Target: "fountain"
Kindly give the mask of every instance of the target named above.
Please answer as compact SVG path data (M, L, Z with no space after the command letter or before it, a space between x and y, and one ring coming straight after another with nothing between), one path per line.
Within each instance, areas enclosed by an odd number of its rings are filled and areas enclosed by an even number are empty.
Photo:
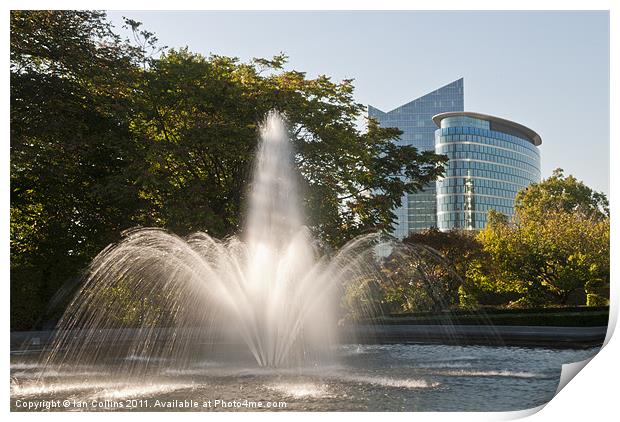
M47 363L93 365L121 350L132 358L117 368L124 373L140 373L163 362L183 367L196 356L196 345L221 342L245 344L259 366L292 366L327 355L334 338L339 314L338 305L343 293L356 288L358 298L366 294L363 290L384 277L380 268L381 252L390 249L385 235L373 234L354 239L332 257L320 256L319 249L304 224L286 125L278 112L270 112L260 129L260 140L249 198L249 208L244 234L221 241L200 231L184 239L160 229L134 229L125 233L122 241L105 249L92 262L85 282L58 324L57 335L45 357ZM367 301L357 311L368 314L373 312L371 303Z
M512 410L546 403L556 389L561 362L588 357L593 351L571 352L537 349L454 346L431 344L367 344L375 325L350 324L381 315L391 295L395 295L411 309L445 310L453 303L455 274L436 252L427 247L406 245L380 233L359 236L334 253L325 253L306 227L298 195L293 156L284 120L274 111L262 123L245 227L241 235L218 241L202 231L183 238L156 228L128 230L119 243L108 246L94 259L80 288L60 320L52 338L42 353L25 349L12 351L11 370L12 410L59 410L51 407L69 402L67 410L210 410L263 407L298 410ZM430 334L443 330L444 340L454 335L452 325L431 327ZM367 338L351 337L350 327L365 327L356 334ZM499 389L519 394L498 395ZM532 388L531 395L520 392Z

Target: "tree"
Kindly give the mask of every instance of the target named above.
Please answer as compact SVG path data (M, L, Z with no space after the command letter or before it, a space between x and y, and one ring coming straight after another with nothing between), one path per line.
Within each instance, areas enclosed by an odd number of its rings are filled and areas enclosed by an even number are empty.
M517 216L520 220L527 220L540 221L549 213L562 212L577 213L599 219L609 218L609 202L603 193L595 191L571 175L565 177L562 168L558 168L553 171L552 176L539 183L534 183L519 192L515 199L515 209Z
M124 43L111 30L102 13L91 11L12 11L11 16L11 300L12 328L29 328L44 313L48 300L63 283L77 276L99 250L118 237L120 231L137 223L138 219L133 219L142 206L135 183L141 148L129 127L133 92L140 52Z
M482 249L482 244L477 240L474 232L455 229L447 232L440 231L436 228L432 228L423 232L417 233L412 233L402 241L407 244L420 245L425 245L434 249L440 253L447 263L451 265L458 276L451 279L452 282L449 288L450 303L453 305L458 304L465 306L474 304L466 298L471 282L468 278L468 272L471 266L485 261L486 255Z
M352 81L332 82L326 75L308 80L303 72L283 70L287 58L282 55L269 59L256 59L249 63L242 63L236 58L217 56L205 57L183 49L168 51L148 69L145 79L143 103L133 124L140 136L148 140L148 173L143 181L142 195L150 201L157 215L166 226L178 233L206 230L219 237L237 233L241 227L240 215L250 180L251 165L257 145L257 125L272 108L286 115L296 153L295 157L312 228L325 241L336 246L367 230L389 230L395 221L393 210L399 205L403 192L415 192L442 173L445 157L429 152L419 152L412 146L398 146L393 142L400 133L397 129L380 128L375 121L369 121L367 132L360 132L355 124L364 107L354 102Z
M536 249L538 255L544 257L544 262L539 262L539 277L541 281L563 305L570 300L581 302L587 294L589 304L603 303L608 295L609 277L609 204L605 195L592 189L571 175L565 177L561 168L554 170L552 176L519 192L515 200L516 217L527 234L526 238L537 242ZM579 298L570 298L574 294L579 294Z
M101 249L120 238L121 231L138 225L163 227L182 235L202 229L220 237L238 232L253 157L257 144L257 125L271 108L284 112L288 120L311 227L326 242L337 246L365 230L388 230L395 220L394 210L404 192L415 192L441 174L446 157L394 144L401 132L369 122L367 131L360 131L355 123L365 108L354 101L352 80L333 82L327 75L308 79L303 72L285 69L285 55L243 63L235 58L216 56L203 57L185 50L171 50L156 58L157 38L132 19L125 22L134 32L135 42L120 39L101 11L15 11L11 12L11 328L28 329L46 313L47 302L62 285L71 285Z
M607 301L609 281L609 221L607 200L604 194L594 191L571 176L565 178L558 168L551 177L520 192L516 199L514 221L510 222L505 218L500 218L497 213L490 213L487 226L477 237L484 246L484 250L489 253L497 270L496 276L507 282L521 297L515 304L530 305L557 304L601 304Z
M414 312L436 312L449 311L459 305L458 289L462 281L448 261L436 250L423 244L411 243L392 243L391 252L382 265L382 272L384 276L379 281L380 290L383 294L382 303L385 309L389 309L391 313Z
M544 257L537 253L537 248L531 246L536 242L536 233L525 232L502 214L492 210L488 214L486 227L478 234L477 239L483 244L483 249L490 257L490 263L470 268L470 274L479 292L492 293L496 294L502 293L510 295L513 303L519 306L538 306L549 302L548 291L542 286L538 277Z

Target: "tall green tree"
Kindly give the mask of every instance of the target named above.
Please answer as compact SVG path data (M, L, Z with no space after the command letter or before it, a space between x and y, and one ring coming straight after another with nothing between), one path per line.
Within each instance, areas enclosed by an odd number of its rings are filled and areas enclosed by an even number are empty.
M242 62L235 58L216 56L203 57L186 49L169 51L156 58L157 38L131 19L125 22L135 35L135 42L120 39L101 11L12 11L11 16L11 306L12 328L28 329L44 315L49 299L69 280L76 278L103 247L119 239L123 230L137 225L160 226L183 235L201 229L220 237L238 232L257 142L257 125L269 110L277 109L287 116L311 228L325 241L336 246L365 231L388 229L396 220L393 211L405 191L412 193L441 174L445 157L394 144L400 133L369 120L367 130L360 130L356 124L365 107L354 101L352 80L335 82L325 75L310 79L302 72L286 69L286 56Z
M149 142L148 170L142 195L150 200L162 222L179 234L204 229L219 237L239 232L245 195L250 183L251 165L257 145L257 125L272 108L286 115L296 153L295 158L311 224L316 234L329 243L339 245L363 231L389 229L395 221L394 208L398 205L403 192L414 192L441 174L445 157L429 152L419 152L414 148L397 146L393 141L401 134L397 129L381 128L373 121L369 121L367 131L358 130L357 121L364 107L354 102L352 81L333 82L325 75L309 80L303 72L283 69L287 61L284 55L243 63L234 58L215 56L206 57L183 49L168 51L148 69L145 79L143 103L134 123L137 132Z
M91 11L12 11L11 16L11 304L13 327L27 328L42 315L49 299L66 280L76 277L96 253L107 244L117 239L120 231L137 223L132 218L142 206L135 183L142 147L129 129L133 91L140 51L124 43L113 32L103 13Z

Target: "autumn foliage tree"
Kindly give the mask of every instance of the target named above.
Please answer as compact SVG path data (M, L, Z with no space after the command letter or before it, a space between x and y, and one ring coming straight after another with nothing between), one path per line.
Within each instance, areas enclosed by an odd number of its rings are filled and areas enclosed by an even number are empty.
M518 193L515 200L515 214L513 220L494 210L488 211L486 228L478 233L454 230L445 233L434 229L412 234L404 239L405 243L429 246L438 251L455 270L460 279L460 285L451 285L448 297L458 297L459 307L501 306L528 307L576 305L608 305L610 273L610 230L609 207L605 195L590 188L572 176L565 176L561 169L556 169L549 178L529 186Z
M478 239L490 255L496 271L494 276L510 286L519 296L514 305L575 304L599 305L608 303L610 245L609 240L610 224L607 200L604 195L593 190L571 176L565 177L561 169L556 169L552 176L521 191L515 199L515 217L513 221L492 216L486 228L479 234Z

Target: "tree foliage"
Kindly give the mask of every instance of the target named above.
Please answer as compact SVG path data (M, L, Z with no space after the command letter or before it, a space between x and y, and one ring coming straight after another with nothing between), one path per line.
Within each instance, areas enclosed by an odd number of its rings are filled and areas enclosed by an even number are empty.
M571 305L604 305L608 303L610 275L609 271L610 247L609 241L610 227L608 203L604 194L594 191L572 176L564 176L562 169L556 169L552 176L519 192L515 202L515 215L512 220L497 211L490 210L487 216L487 227L476 235L458 231L442 232L435 230L411 234L405 243L427 245L437 250L455 269L463 283L450 286L448 297L453 298L458 294L460 307L499 306L527 307ZM406 302L405 295L401 295L402 302Z
M437 251L450 263L457 274L464 279L466 275L470 263L475 260L479 260L484 258L481 244L477 241L475 232L455 229L445 232L440 231L436 228L432 228L421 232L414 232L402 241L408 244L419 244L429 246Z
M13 323L26 328L41 316L51 295L66 281L76 277L97 251L116 238L121 230L137 223L131 219L142 208L134 182L141 149L130 129L133 89L139 52L121 41L112 31L100 12L12 11L11 16L11 227L12 315L20 315Z
M477 237L491 257L496 270L495 277L509 283L520 297L515 303L520 305L565 304L600 304L608 294L609 278L609 239L610 223L608 215L607 200L603 194L592 190L571 176L565 178L559 168L550 178L529 186L517 195L514 221L491 214L486 228Z
M425 245L439 252L446 261L452 268L454 272L458 277L452 277L449 284L446 295L450 306L468 306L476 304L467 296L468 286L471 284L470 279L470 268L475 267L486 260L487 256L483 251L481 243L476 240L475 232L455 229L450 231L444 232L440 231L436 228L432 228L422 232L412 233L402 241L407 244L418 245Z
M403 192L414 192L441 174L444 158L429 152L418 152L414 147L398 147L392 141L401 133L394 129L385 129L370 121L366 132L359 132L356 122L364 107L354 102L352 81L332 82L326 75L308 80L303 72L283 70L287 58L282 55L269 60L257 59L250 63L242 63L234 58L218 56L205 57L183 49L166 52L145 74L144 102L134 123L137 132L149 142L148 170L143 193L155 206L158 216L177 232L207 229L218 236L230 235L241 228L242 205L250 182L251 165L257 141L257 125L270 109L276 109L285 114L289 124L307 207L313 228L325 241L337 245L366 230L389 229L395 221L393 210L399 202Z
M595 191L571 175L565 177L562 168L558 168L553 171L552 176L539 183L532 184L518 193L515 199L515 209L518 219L525 221L539 221L554 213L572 213L597 219L602 219L609 216L609 202L603 193Z
M286 55L243 62L236 58L212 55L207 57L183 49L160 52L155 35L141 28L141 23L127 19L126 26L134 32L133 41L123 40L113 30L104 13L93 11L12 11L11 16L11 214L12 328L30 328L44 313L49 298L66 282L75 278L104 246L119 239L121 231L137 225L160 226L182 235L201 229L217 236L227 236L241 230L244 199L250 181L251 165L257 145L257 125L271 108L283 112L288 120L311 229L324 241L337 246L363 231L389 229L395 220L394 210L404 192L413 192L442 174L445 157L394 144L400 133L397 129L381 128L372 120L364 131L356 124L365 107L353 100L353 80L333 81L325 74L309 79L304 72L286 69Z

